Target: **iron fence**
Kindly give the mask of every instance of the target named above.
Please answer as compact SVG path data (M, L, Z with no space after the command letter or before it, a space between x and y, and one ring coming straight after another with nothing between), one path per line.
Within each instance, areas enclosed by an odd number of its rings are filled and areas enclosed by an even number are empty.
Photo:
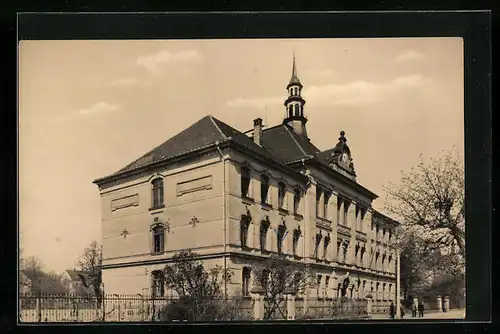
M171 305L180 298L168 298L137 294L138 295L123 295L113 294L105 295L100 298L90 295L64 294L60 295L38 294L21 294L19 302L19 321L24 322L140 322L162 321L162 313L167 305ZM252 320L254 304L253 298L241 298L224 298L220 300L211 300L205 304L217 305L220 311L213 317L220 317L220 319L209 319L214 321L221 320ZM175 319L181 321L184 319Z

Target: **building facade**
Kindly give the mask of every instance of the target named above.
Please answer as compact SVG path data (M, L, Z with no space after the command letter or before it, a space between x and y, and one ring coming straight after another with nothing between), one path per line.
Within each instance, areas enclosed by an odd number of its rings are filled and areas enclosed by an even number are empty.
M177 252L187 248L198 254L208 268L218 265L231 270L233 274L225 289L229 295L248 295L251 290L254 266L271 255L279 253L288 259L308 266L317 278L317 287L309 292L317 297L333 297L341 295L358 299L371 294L375 300L395 300L395 253L390 244L393 230L398 223L373 209L371 204L378 196L357 182L352 156L344 131L331 149L321 151L308 139L304 111L306 102L301 95L302 85L298 76L294 58L292 76L287 87L288 95L284 102L286 114L282 124L267 128L263 126L261 118L254 120L253 130L243 133L213 117L207 116L114 174L94 181L99 187L102 206L103 281L106 293L129 294L139 293L161 295L167 294L158 274Z

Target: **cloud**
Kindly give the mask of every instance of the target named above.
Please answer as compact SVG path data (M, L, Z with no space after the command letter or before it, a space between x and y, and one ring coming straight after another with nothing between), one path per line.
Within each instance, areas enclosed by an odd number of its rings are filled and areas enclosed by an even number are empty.
M424 55L418 52L411 50L404 52L396 56L395 61L396 62L398 63L410 61L420 61L424 59Z
M313 86L304 89L303 96L307 101L312 102L316 105L360 105L377 102L385 99L389 96L403 92L405 89L422 87L430 83L430 79L426 78L419 74L397 77L390 81L379 83L360 80L351 82L344 84L334 84ZM231 100L226 103L228 107L247 107L262 108L266 105L281 104L286 97L282 96L279 97L240 98Z
M333 105L359 105L377 102L386 99L388 95L396 94L408 88L414 88L423 86L431 81L418 74L406 76L398 77L388 82L382 83L377 83L365 81L353 81L343 85L335 84L320 86L312 86L304 90L304 96L307 100L316 102L314 104Z
M196 50L187 50L177 53L172 53L166 50L163 50L156 53L139 57L137 60L137 65L145 68L151 72L155 73L159 71L163 66L169 63L183 63L190 62L199 61L203 59L202 55Z
M134 86L139 84L139 82L136 78L130 77L124 77L126 78L121 78L114 81L109 84L109 86L116 87L121 87Z
M74 114L81 116L88 116L94 114L100 114L106 112L114 111L119 109L121 107L115 104L110 104L106 102L102 102L98 102L87 108L79 109L75 111L74 110Z

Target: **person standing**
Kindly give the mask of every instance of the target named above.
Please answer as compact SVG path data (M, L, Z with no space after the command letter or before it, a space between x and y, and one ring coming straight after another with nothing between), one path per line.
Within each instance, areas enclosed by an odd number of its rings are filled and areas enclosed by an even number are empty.
M420 302L418 306L419 316L419 317L423 317L424 315L424 307L423 302Z
M415 302L413 302L412 307L412 317L417 317L417 303Z
M395 311L395 306L393 302L391 302L389 310L390 312L390 316L393 320L395 318L396 310Z

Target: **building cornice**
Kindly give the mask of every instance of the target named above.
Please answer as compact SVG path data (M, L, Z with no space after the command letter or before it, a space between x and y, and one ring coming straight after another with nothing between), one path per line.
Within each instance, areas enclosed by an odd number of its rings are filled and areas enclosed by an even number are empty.
M334 177L336 180L340 181L345 184L354 188L364 195L373 200L377 199L379 196L368 189L364 187L355 181L351 179L332 169L318 161L314 157L310 157L303 160L298 160L287 164L287 166L294 167L300 167L304 164L316 167L323 171L329 175Z
M168 157L159 160L136 168L131 170L125 171L101 178L95 180L92 182L100 187L105 184L142 173L150 169L154 169L193 158L200 155L210 153L216 150L218 148L231 148L262 162L293 177L301 182L305 183L308 179L299 172L287 166L281 164L254 151L252 151L234 141L230 137L226 139L191 151L180 154L176 156Z

